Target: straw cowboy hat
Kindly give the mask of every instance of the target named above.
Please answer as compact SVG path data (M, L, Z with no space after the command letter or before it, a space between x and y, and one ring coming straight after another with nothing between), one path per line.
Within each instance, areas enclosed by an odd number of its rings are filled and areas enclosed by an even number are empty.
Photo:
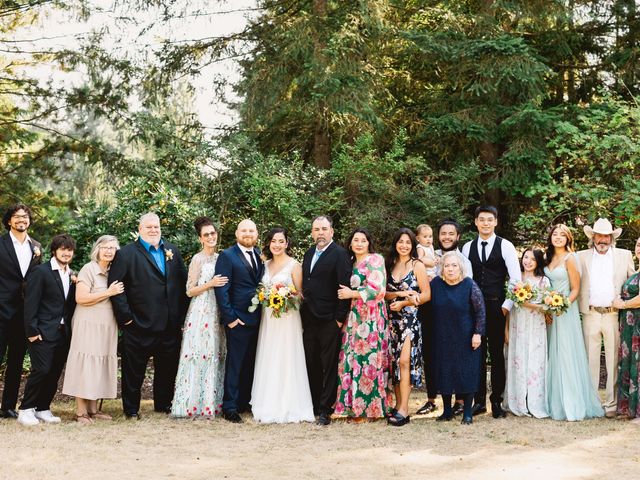
M613 239L617 239L622 233L622 229L618 228L614 230L611 223L606 219L600 218L594 223L593 227L586 225L583 229L586 236L590 239L592 238L594 234L611 235L613 236Z

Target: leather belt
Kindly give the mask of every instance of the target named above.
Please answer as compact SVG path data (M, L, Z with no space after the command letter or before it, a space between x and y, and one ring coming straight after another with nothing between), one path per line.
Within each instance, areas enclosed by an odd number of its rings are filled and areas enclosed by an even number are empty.
M601 314L614 313L618 312L618 309L617 309L613 307L601 307L591 306L590 304L589 309L590 311L594 311Z

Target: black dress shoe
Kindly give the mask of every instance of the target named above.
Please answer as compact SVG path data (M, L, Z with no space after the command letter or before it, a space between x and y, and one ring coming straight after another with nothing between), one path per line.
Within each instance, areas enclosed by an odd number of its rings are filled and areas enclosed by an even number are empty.
M422 406L416 412L417 415L421 415L428 414L437 410L437 407L434 402L428 401Z
M167 407L155 408L154 407L154 411L158 413L162 413L169 414L171 413L171 406L165 406Z
M316 423L321 426L326 426L330 424L331 422L330 414L326 413L321 413Z
M459 402L455 402L453 408L453 415L456 416L463 414L464 408L463 404Z
M243 423L243 421L238 412L234 411L230 412L224 412L223 414L223 418L228 421L232 423Z
M451 421L453 417L453 415L449 415L442 413L444 414L442 414L436 418L436 421L440 422L445 421Z
M16 419L18 418L18 414L15 409L8 409L4 410L1 410L0 413L1 418Z
M125 418L129 420L140 420L141 416L137 413L125 413Z
M472 416L473 416L487 412L486 405L484 404L474 404L472 408Z
M463 416L461 423L463 425L471 425L473 422L473 417L469 417Z
M506 418L506 413L501 407L500 403L496 402L492 402L492 417L495 419L502 418Z
M410 422L410 417L408 414L406 417L397 412L393 415L394 416L388 417L387 421L389 425L399 427L403 426Z

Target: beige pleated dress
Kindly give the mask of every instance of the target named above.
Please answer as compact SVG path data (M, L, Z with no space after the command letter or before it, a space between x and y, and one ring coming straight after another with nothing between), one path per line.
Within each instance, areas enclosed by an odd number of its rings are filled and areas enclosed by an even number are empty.
M117 398L117 326L110 299L108 298L92 306L77 305L72 321L72 332L70 348L67 360L62 393L68 395L90 400L95 400L103 398ZM98 263L92 261L84 266L78 274L78 283L83 283L89 287L91 293L102 292L108 289L108 272L103 272Z

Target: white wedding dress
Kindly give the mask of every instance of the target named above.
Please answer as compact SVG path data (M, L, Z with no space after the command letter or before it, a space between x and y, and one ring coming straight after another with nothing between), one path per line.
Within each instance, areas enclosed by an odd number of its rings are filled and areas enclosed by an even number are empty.
M289 423L305 421L314 422L313 407L307 374L302 336L302 325L299 311L291 310L277 318L272 315L272 309L263 307L257 347L255 368L251 399L252 412L255 420L262 423ZM265 285L281 282L289 285L293 284L292 271L297 262L292 259L283 269L272 277L269 270L271 261L267 262L262 281Z

